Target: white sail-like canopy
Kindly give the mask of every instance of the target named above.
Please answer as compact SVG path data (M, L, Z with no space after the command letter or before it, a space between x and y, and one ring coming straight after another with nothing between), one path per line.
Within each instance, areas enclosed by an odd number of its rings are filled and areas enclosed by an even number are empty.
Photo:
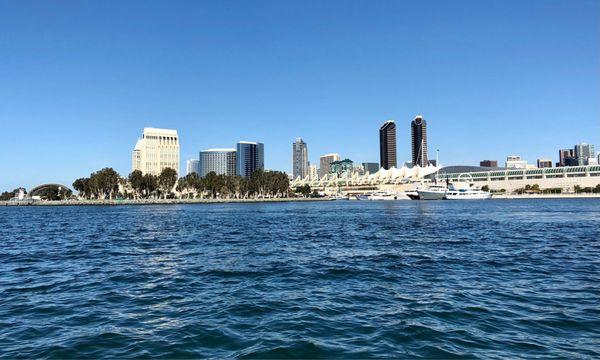
M381 168L373 174L367 173L363 175L353 174L343 174L341 177L336 174L329 174L321 179L298 178L292 181L292 186L295 186L307 184L313 186L333 186L339 184L339 181L350 185L365 184L379 185L380 184L397 184L404 181L417 181L422 179L439 171L441 167L430 164L425 167L421 167L418 165L408 168L405 164L400 168L393 167L389 169Z

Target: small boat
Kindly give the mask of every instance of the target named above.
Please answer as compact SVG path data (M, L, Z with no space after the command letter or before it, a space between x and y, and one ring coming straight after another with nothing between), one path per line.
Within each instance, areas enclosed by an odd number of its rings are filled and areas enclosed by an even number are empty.
M421 200L443 200L445 196L448 189L447 187L439 185L433 185L426 189L417 189L417 192Z
M369 200L370 196L367 194L359 194L361 195L356 195L356 199L359 200Z

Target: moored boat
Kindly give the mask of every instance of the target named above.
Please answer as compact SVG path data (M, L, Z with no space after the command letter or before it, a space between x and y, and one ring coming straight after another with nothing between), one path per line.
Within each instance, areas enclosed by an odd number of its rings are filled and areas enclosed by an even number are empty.
M443 200L445 196L448 189L447 187L439 185L433 185L425 189L417 189L417 192L421 200Z

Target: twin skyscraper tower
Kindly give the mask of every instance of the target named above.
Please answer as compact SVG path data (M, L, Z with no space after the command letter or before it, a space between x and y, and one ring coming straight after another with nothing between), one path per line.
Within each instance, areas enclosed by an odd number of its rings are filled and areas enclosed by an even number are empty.
M414 166L418 165L422 167L429 165L427 140L427 123L420 114L411 122L411 135L412 163ZM387 169L394 167L398 167L397 160L397 151L396 124L394 120L388 120L380 127L380 164L382 168Z

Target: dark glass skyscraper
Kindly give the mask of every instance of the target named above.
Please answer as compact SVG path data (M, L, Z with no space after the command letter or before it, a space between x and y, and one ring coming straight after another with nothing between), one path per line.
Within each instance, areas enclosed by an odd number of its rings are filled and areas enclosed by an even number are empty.
M380 138L380 161L381 167L385 169L389 169L397 166L396 147L396 123L392 120L387 120L381 127L379 132Z
M412 153L412 162L414 166L418 165L425 168L429 163L428 157L427 134L427 129L426 122L420 115L415 117L411 124Z
M249 178L253 172L260 169L264 170L264 144L255 142L240 141L237 145L237 149L236 160L237 160L236 169L237 175Z

